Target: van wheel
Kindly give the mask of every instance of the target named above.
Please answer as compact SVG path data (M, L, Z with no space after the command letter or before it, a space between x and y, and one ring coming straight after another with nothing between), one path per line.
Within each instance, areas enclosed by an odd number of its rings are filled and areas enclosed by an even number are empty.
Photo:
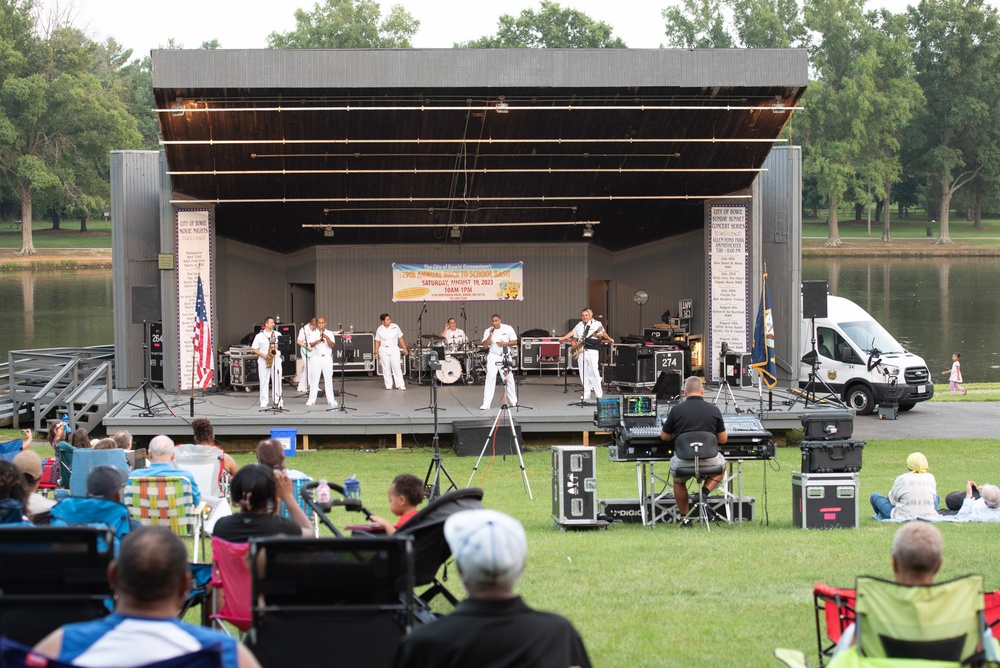
M914 403L910 403L908 404L900 404L898 408L900 412L905 412L910 410L914 408L916 404Z
M866 385L856 385L849 389L845 398L849 408L854 409L858 415L869 415L873 413L875 407L871 390Z

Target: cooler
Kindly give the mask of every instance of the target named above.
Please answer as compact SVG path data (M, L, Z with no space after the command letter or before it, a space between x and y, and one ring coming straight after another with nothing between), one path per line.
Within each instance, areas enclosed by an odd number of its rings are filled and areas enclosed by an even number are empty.
M802 452L802 460L801 473L854 473L860 471L862 466L862 455L864 442L856 439L846 439L839 441L802 441L799 446Z
M595 449L587 446L552 446L552 516L555 523L561 526L586 525L597 525L596 469L595 460Z
M792 471L792 519L794 527L803 528L857 528L859 520L858 492L859 485L857 473L838 473L808 474Z

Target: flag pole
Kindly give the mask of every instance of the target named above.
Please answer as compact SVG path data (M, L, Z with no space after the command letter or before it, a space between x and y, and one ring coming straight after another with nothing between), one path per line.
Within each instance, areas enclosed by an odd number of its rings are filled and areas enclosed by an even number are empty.
M193 340L192 343L192 378L189 401L189 416L193 418L194 416L194 389L196 382L196 369L197 347Z

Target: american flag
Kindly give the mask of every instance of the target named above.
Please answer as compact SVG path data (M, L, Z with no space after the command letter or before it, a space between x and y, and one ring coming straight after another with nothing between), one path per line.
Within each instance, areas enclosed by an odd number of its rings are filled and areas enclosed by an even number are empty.
M211 382L214 374L212 366L212 348L210 324L207 320L207 314L202 280L199 275L197 287L196 310L196 320L193 332L193 343L196 357L195 364L195 383L202 389L206 389Z

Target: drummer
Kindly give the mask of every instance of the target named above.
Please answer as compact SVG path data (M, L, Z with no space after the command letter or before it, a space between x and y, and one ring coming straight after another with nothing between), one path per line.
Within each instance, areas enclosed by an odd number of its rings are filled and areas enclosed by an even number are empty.
M446 355L453 356L464 351L465 346L468 342L468 338L463 330L457 327L456 319L453 317L448 319L444 330L441 335L444 338ZM471 356L466 355L464 361L464 366L465 374L467 378L471 377Z

